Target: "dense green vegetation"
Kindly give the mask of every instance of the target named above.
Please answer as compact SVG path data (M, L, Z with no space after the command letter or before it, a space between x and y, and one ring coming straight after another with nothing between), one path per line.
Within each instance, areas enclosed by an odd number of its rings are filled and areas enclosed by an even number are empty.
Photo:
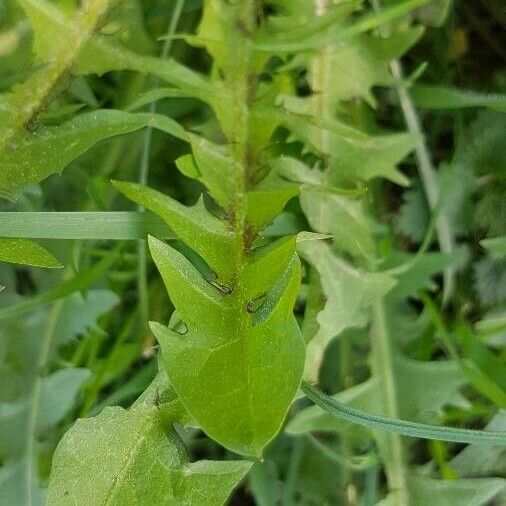
M66 505L247 505L480 506L502 504L506 497L506 134L505 13L500 0L102 0L2 0L0 10L0 500L5 506Z

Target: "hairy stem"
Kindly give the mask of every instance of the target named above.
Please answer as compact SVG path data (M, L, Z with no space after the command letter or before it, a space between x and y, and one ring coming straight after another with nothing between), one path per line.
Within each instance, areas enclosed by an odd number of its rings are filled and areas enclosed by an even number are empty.
M249 245L246 220L247 212L247 194L249 182L253 176L255 156L254 149L250 141L250 112L256 88L256 76L252 70L252 35L256 27L257 0L240 0L234 5L228 5L223 20L222 28L227 53L222 70L224 75L223 83L229 103L230 114L225 115L220 118L222 128L227 139L231 153L237 164L235 187L236 191L229 213L232 228L240 245L237 251L236 265L239 270L244 263L244 257ZM211 0L217 3L223 8L223 2L219 0Z
M47 103L55 89L63 77L66 76L82 48L93 34L115 0L89 0L84 2L74 21L72 35L66 42L52 57L51 61L25 81L18 89L15 102L9 113L8 127L4 133L0 142L0 150L12 144L13 138L24 130Z

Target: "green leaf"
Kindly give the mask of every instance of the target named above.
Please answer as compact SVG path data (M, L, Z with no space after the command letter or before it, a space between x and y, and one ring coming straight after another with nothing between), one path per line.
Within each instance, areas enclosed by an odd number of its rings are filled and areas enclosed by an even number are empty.
M253 190L248 193L247 202L247 215L250 222L256 229L261 229L266 225L274 220L274 218L280 214L288 201L292 198L298 195L299 191L298 185L287 182L280 178L276 169L268 174L260 183L255 186Z
M285 416L286 410L297 390L303 365L304 345L296 322L291 312L297 292L300 276L300 265L291 245L288 265L282 265L282 273L275 280L276 271L262 271L263 259L253 257L241 277L230 292L208 283L185 257L160 241L150 238L150 251L161 273L170 296L177 310L169 328L153 323L151 327L162 347L162 358L172 383L186 408L209 435L228 448L245 455L260 456L262 449L276 434ZM269 255L278 255L281 247L284 251L287 243L283 242L278 247L269 251ZM268 277L257 285L260 275ZM269 291L265 294L264 286L269 286Z
M489 306L503 303L506 299L506 259L501 258L497 259L488 257L485 257L474 264L474 287L482 304Z
M280 173L285 177L303 184L301 192L300 203L306 217L313 230L320 233L329 234L334 238L334 242L337 249L346 253L363 258L372 258L375 248L370 229L370 221L365 213L364 202L358 199L341 194L331 186L326 184L327 174L317 169L310 169L304 164L288 157L281 157L279 161Z
M145 239L149 233L167 239L171 239L175 236L161 219L149 213L141 212L105 212L0 212L0 237L16 237L45 239L132 240Z
M430 221L430 209L427 202L426 197L420 184L418 183L405 191L402 195L403 203L395 219L394 226L399 233L416 242L422 242L427 231Z
M213 216L206 210L202 200L192 207L188 207L161 193L134 183L119 182L115 180L114 186L126 196L161 217L177 235L201 256L215 272L221 276L224 283L229 282L233 274L230 269L234 269L227 256L233 241L233 237L224 223Z
M83 383L90 377L90 373L87 369L73 368L68 369L61 369L44 378L41 387L40 407L38 411L37 422L37 426L38 430L43 430L58 424L64 417L67 413Z
M444 24L445 20L447 19L453 4L453 0L434 0L429 5L422 7L415 12L415 16L423 23L429 26L434 26L438 27Z
M506 446L485 447L473 444L466 447L451 460L450 464L462 477L503 476L506 474ZM499 410L487 425L485 429L496 431L506 430L506 410ZM506 483L502 484L506 487Z
M235 190L235 174L239 170L234 161L230 156L225 147L211 142L202 137L190 134L190 141L192 149L194 163L193 172L183 170L186 165L179 165L180 170L187 176L200 180L207 188L210 194L216 202L226 210L233 198Z
M497 478L484 478L449 480L443 480L433 479L423 476L414 475L408 477L408 487L411 497L416 500L416 506L450 506L457 504L460 506L484 506L490 503L504 487L504 480ZM378 503L378 506L394 506L399 504L394 490L386 499Z
M399 417L413 421L434 423L438 422L443 411L443 407L448 404L466 407L469 403L459 394L459 389L465 381L457 363L451 361L431 362L415 361L396 353L393 358L392 374L396 379L396 388L398 404ZM336 394L332 398L355 409L384 416L386 408L382 403L379 377L373 376L365 382ZM292 433L298 434L310 431L339 431L343 429L342 422L338 419L333 419L332 415L317 407L311 407L302 411L289 423L288 430Z
M56 326L57 344L62 345L68 344L78 335L85 334L95 323L100 315L108 312L120 302L119 298L114 292L104 289L91 289L84 293L79 293L75 292L65 298L62 310Z
M2 465L0 469L0 494L3 500L10 504L25 504L42 505L47 471L41 463L59 426L72 410L81 387L91 374L87 369L63 367L55 368L55 364L61 364L63 357L59 357L60 347L95 326L97 318L117 303L117 297L110 292L103 291L90 291L86 300L76 295L66 301L55 304L49 312L41 309L21 318L11 318L3 321L0 327L0 340L2 344L2 360L0 364L0 375L2 379L2 390L0 394L0 452L2 456ZM76 300L81 300L77 307L71 309Z
M326 412L332 416L370 428L418 438L433 439L444 441L493 445L493 444L506 445L506 431L500 432L463 429L431 425L388 418L377 415L366 413L341 403L317 390L306 382L303 382L302 389L307 396Z
M339 24L335 23L330 30L324 30L323 34L318 32L318 28L323 29L327 28L327 23L333 19L331 16L337 13L338 17L348 14L354 10L357 5L353 2L346 2L329 10L330 14L318 17L307 27L308 36L296 32L291 36L283 37L283 32L277 41L264 43L260 42L255 45L255 50L278 53L304 51L312 49L321 49L330 42L338 43L350 37L372 30L408 14L416 8L430 2L432 0L405 0L405 1L389 6L378 13L374 12L369 12L357 18L355 22L343 29Z
M139 113L135 114L110 110L100 110L77 116L61 125L54 127L42 127L32 134L28 134L17 140L15 146L0 151L0 163L4 168L0 175L0 188L13 189L32 183L39 182L54 173L59 173L70 163L100 141L118 135L134 131L147 126L154 127L179 138L186 140L186 135L183 129L173 120L161 115Z
M123 45L118 38L93 33L94 29L84 37L79 46L72 64L72 72L78 75L97 74L101 75L107 72L115 70L133 70L143 73L150 73L167 82L183 89L191 95L208 100L215 91L208 80L204 77L171 59L161 59L135 53ZM74 44L73 19L57 7L46 0L22 0L22 5L26 12L35 31L35 48L39 61L45 62L51 59L58 50L70 43Z
M0 261L19 264L41 267L52 268L59 268L63 266L51 253L41 246L30 240L22 238L8 238L0 237Z
M295 11L292 15L279 16L273 23L258 34L254 49L261 51L279 53L299 51L306 49L322 47L329 38L335 34L335 29L341 21L357 9L359 1L346 1L339 5L332 5L323 16L313 16L313 9L306 9L305 16L301 19L299 6L287 5L283 7L285 11Z
M348 328L365 326L369 320L371 304L376 297L384 295L394 286L395 280L386 274L364 271L356 268L341 259L334 253L329 245L319 241L300 244L299 249L308 262L316 268L320 276L321 282L326 299L324 309L317 315L318 331L308 344L306 363L306 377L316 378L323 353L331 340Z
M416 144L416 138L409 134L396 134L370 135L350 127L344 127L334 120L326 122L311 121L300 114L300 101L288 103L285 99L285 105L292 111L296 113L285 117L285 122L297 138L301 139L319 154L329 156L332 169L327 178L327 185L338 186L347 181L366 181L378 177L386 178L400 185L408 185L408 179L397 170L396 165ZM303 105L304 110L308 107Z
M364 211L364 202L338 195L316 188L304 188L301 197L301 206L313 230L323 233L332 234L337 249L345 253L364 258L371 258L374 254L375 247L371 233L369 220Z
M155 407L141 405L126 411L121 408L105 408L100 415L93 418L79 420L63 437L54 455L53 470L48 493L47 506L58 506L77 502L96 505L116 504L125 506L145 503L165 505L180 505L211 506L223 504L233 489L248 471L251 466L250 462L230 461L226 462L202 461L192 464L188 462L182 442L174 428L166 429L159 410Z
M435 275L442 272L445 267L455 262L456 258L439 253L430 253L411 255L394 250L386 261L382 266L387 272L396 270L401 271L396 273L397 282L395 286L388 295L389 300L401 301L411 297L417 297L422 290L435 290L437 287L433 279Z
M117 258L121 247L120 245L110 252L101 260L91 267L87 269L80 271L77 275L47 291L40 293L29 299L6 307L0 308L0 320L15 317L57 300L78 291L84 291L104 275Z
M106 15L111 6L112 0L90 0L86 6L86 12L80 12L72 18L66 20L66 29L58 30L53 23L39 23L41 36L37 33L34 44L38 58L37 66L25 81L15 85L7 95L0 97L2 104L0 108L0 153L14 148L19 142L18 136L22 136L26 129L32 127L36 118L53 96L58 86L58 81L66 76L74 60L82 47L96 30L101 18ZM29 14L31 7L49 17L55 14L61 14L55 6L43 0L21 0L23 7L27 9ZM39 52L49 51L45 58L41 58Z
M325 83L326 90L318 90L319 84L311 82L312 88L315 92L331 93L329 97L320 97L321 100L328 100L328 103L335 107L340 107L339 101L350 100L359 96L372 106L377 104L372 92L373 86L386 86L394 84L389 67L391 61L405 53L419 39L424 31L419 27L404 30L387 37L376 36L365 34L351 38L343 44L339 44L331 49L330 54L326 54L326 60L331 76L328 83Z
M499 111L506 112L506 96L493 94L482 94L470 91L461 90L439 86L423 85L419 84L411 87L411 94L414 101L417 106L425 109L444 110L459 109L473 107L486 107L490 109Z
M502 258L506 257L506 237L498 237L496 238L481 240L480 244L486 249L487 249L493 258Z

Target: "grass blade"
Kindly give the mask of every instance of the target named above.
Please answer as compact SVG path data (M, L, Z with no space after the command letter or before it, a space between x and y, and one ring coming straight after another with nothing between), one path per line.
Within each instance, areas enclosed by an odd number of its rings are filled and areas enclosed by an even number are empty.
M328 396L303 380L301 388L307 397L329 414L335 417L367 428L381 430L407 436L418 438L461 443L499 445L506 446L506 432L486 431L474 430L432 425L396 419L368 413L351 407Z
M175 237L170 230L161 219L151 213L139 212L0 212L0 237L18 237L38 239L115 240L130 240L145 239L149 234L166 239Z

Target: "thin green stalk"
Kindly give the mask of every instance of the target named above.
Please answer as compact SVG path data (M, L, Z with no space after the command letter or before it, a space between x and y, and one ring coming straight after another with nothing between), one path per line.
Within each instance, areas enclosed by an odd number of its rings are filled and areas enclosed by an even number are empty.
M293 444L288 467L283 493L282 506L291 506L296 504L295 499L295 491L299 474L304 447L304 440L301 438L296 438Z
M313 92L313 104L315 117L325 121L333 121L334 111L332 100L333 85L332 80L332 56L333 48L331 44L325 46L313 60L311 69ZM324 349L319 350L310 346L311 353L307 353L310 360L306 362L305 378L316 382L324 356ZM325 153L331 153L331 131L323 127L320 131L320 142ZM313 294L313 302L316 298L317 306L322 296L322 288L317 271L313 272L312 281L315 286L311 287ZM324 16L331 4L330 0L315 0L315 16ZM347 436L343 433L340 438L340 449L344 460L348 460L350 456L350 444ZM351 474L348 467L343 466L340 478L343 494L351 480ZM339 373L341 388L347 375L347 365L343 358L346 353L341 353ZM340 341L341 352L347 347L347 343ZM322 213L324 210L322 202Z
M147 243L143 240L138 242L138 285L139 309L140 319L144 335L149 335L149 297L147 267ZM148 183L149 168L153 131L152 127L145 128L141 162L138 180L140 184L145 185ZM173 13L170 20L165 42L160 55L161 59L165 59L169 54L172 46L174 34L181 15L185 0L177 0ZM157 109L157 101L153 101L149 107L149 114L155 114ZM155 77L153 88L158 85L159 79ZM143 211L142 206L139 206L139 211Z
M36 472L33 467L36 460L33 456L36 436L36 427L40 403L41 392L43 379L46 373L51 349L55 334L57 324L63 305L63 300L59 300L53 306L50 312L41 343L37 362L35 379L29 397L27 420L25 439L25 473L24 480L26 503L27 506L31 506L34 504L33 495L34 486L33 479Z
M128 337L133 327L135 317L135 313L132 313L125 323L108 354L107 358L105 358L94 375L93 379L86 390L80 413L80 417L84 417L88 416L89 412L99 395L103 379L108 370L110 370L116 357L116 353Z
M415 154L420 177L431 210L435 212L438 205L440 189L437 176L419 117L408 88L404 84L404 75L401 62L397 59L393 59L390 64L391 73L398 84L396 88L404 118L409 132L418 139L415 149ZM455 249L453 232L447 213L442 209L438 214L436 221L436 229L439 245L442 252L449 255L453 254ZM454 290L455 276L455 270L451 265L444 269L444 301L448 302ZM381 5L380 0L370 0L376 12L381 12ZM388 36L388 30L384 26L378 31L384 36Z
M33 491L35 489L34 480L34 476L37 476L37 471L33 469L34 465L37 461L34 457L37 421L39 412L43 380L48 371L49 362L53 345L56 335L57 324L64 304L64 299L60 298L53 305L49 312L38 354L34 381L30 392L28 396L28 407L25 440L25 473L24 478L26 505L31 506L34 504ZM78 243L75 248L74 254L79 257L80 246ZM72 268L67 268L65 275L70 274Z
M307 344L304 378L313 382L317 381L324 353L323 346L314 346L309 338L313 337L317 329L316 317L319 310L320 300L324 297L318 273L315 268L311 267L309 274L310 287L306 302L306 312L304 320L303 334ZM330 58L332 51L332 45L326 45L321 50L312 60L310 69L313 92L312 102L314 116L324 121L329 121L333 119L333 112L330 99L332 87ZM331 133L328 129L322 128L318 130L323 151L327 153L330 151ZM330 4L329 0L314 0L315 16L324 16ZM306 317L310 317L310 322L315 321L314 325L306 323ZM306 333L311 330L315 330L311 336ZM324 212L323 203L320 212Z
M363 499L362 497L363 506L372 506L376 505L378 501L377 494L379 478L379 465L369 467L365 473Z
M393 346L391 342L383 299L378 298L373 302L372 317L371 346L372 364L373 375L378 379L384 410L387 416L395 419L399 419L399 410L397 396L396 380L393 365ZM394 492L394 503L400 506L408 506L410 502L407 482L406 461L402 441L397 434L387 434L382 446L383 459L390 490Z
M351 387L350 374L350 368L352 361L351 350L349 340L341 337L339 341L339 384L340 390L345 390ZM345 432L340 435L339 443L340 451L344 458L348 460L351 460L352 451L349 437ZM352 477L349 466L344 466L342 472L341 481L343 490L345 490L349 483L352 483Z
M442 318L440 313L431 298L423 292L420 297L425 307L440 338L444 348L450 356L460 367L464 375L475 388L499 407L506 408L506 394L502 388L493 381L471 361L461 357L458 348L454 342L451 334Z
M397 91L402 111L407 125L408 131L420 139L416 146L415 151L419 172L429 205L432 211L436 210L438 203L440 190L436 172L434 168L419 117L408 89L404 86L398 86ZM436 229L439 245L442 252L449 255L453 254L455 248L453 232L451 226L448 216L443 209L438 214L436 221ZM444 269L444 299L447 303L453 293L455 281L455 269L450 266ZM404 78L401 61L397 60L392 60L390 67L393 76L400 84Z

